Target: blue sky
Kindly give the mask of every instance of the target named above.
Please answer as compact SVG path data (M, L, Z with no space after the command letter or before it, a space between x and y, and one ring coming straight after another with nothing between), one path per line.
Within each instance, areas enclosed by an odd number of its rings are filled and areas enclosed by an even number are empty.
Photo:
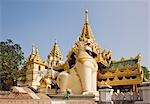
M21 45L26 57L30 54L31 50L32 44L36 44L38 46L41 57L46 60L48 54L51 50L56 38L58 42L63 55L63 58L66 59L66 56L72 45L73 45L80 33L84 22L84 14L86 6L87 5L89 12L89 21L95 37L102 50L105 48L112 50L113 54L113 58L117 60L123 56L127 58L134 57L139 53L143 54L142 55L142 64L148 66L150 69L150 27L149 29L150 23L149 19L150 17L150 2L147 0L85 0L26 0L1 0L0 5L0 9L1 13L0 18L0 40L4 41L8 38Z

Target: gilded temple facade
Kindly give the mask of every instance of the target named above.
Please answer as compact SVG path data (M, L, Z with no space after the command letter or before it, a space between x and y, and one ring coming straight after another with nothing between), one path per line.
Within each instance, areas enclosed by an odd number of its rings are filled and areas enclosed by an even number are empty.
M97 54L95 59L97 63L98 67L97 76L97 87L100 88L106 85L108 85L112 87L115 91L119 89L122 91L132 91L136 92L138 91L138 87L143 81L143 72L141 66L141 56L139 53L136 57L128 59L122 58L118 61L116 61L112 60L112 52L113 51L109 50L104 49L103 51L97 43L89 23L88 16L88 10L86 10L85 13L85 19L80 36L79 36L69 52L68 51L67 60L64 62L62 58L62 55L57 42L55 42L53 48L48 55L47 60L48 61L43 61L40 57L38 50L35 46L32 47L32 51L25 63L26 69L27 67L26 76L26 83L30 86L37 86L35 85L42 86L34 82L34 81L40 70L50 70L52 69L59 72L66 70L68 70L74 66L76 62L76 57L74 56L78 53L78 49L81 42L84 43L88 44L89 42L93 44L92 48L93 54Z
M26 71L26 84L29 86L37 86L37 83L34 83L34 81L36 78L36 77L39 73L39 71L44 70L46 67L46 62L42 60L39 54L38 48L33 45L32 47L32 51L28 58L27 59L25 63Z
M143 72L141 66L141 61L140 63L141 57L141 55L139 54L134 58L127 59L121 58L121 60L117 61L112 61L110 65L104 69L99 70L98 77L98 86L100 87L104 85L106 84L104 83L106 83L111 86L115 89L115 91L119 89L122 91L127 92L127 91L131 91L131 90L135 92L139 91L138 90L138 86L143 82Z

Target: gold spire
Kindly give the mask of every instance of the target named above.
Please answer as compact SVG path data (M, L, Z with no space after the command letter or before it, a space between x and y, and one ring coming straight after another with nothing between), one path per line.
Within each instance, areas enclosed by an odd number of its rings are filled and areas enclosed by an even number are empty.
M32 62L45 65L45 63L43 63L43 61L40 56L39 53L38 49L33 43L32 47L32 51L30 55L27 59L26 63L31 62Z
M61 58L62 56L60 51L59 46L57 42L57 41L56 39L52 50L50 54L51 56L55 57L56 56Z
M35 44L32 44L32 51L30 55L27 60L28 61L33 61L35 59L36 53L36 48Z
M88 23L88 9L86 9L85 14L85 23Z
M82 29L81 34L79 38L79 40L81 40L85 41L87 39L93 39L91 40L95 41L93 34L93 33L89 24L88 17L88 11L86 8L85 15L85 22Z
M94 47L93 45L93 51L95 51L98 55L100 53L100 49L98 45L95 40L93 33L89 24L88 15L88 11L86 8L85 13L85 21L83 26L82 29L81 33L75 44L73 45L72 50L72 51L76 53L76 52L78 48L78 44L80 41L84 42L88 42L87 41L89 38L93 43Z
M32 44L32 54L35 54L35 49L36 51L35 45L36 44Z
M62 56L61 52L59 48L59 46L56 39L55 38L55 42L52 50L49 54L48 57L48 61L47 59L48 63L48 67L54 66L58 65L62 63Z
M39 53L39 51L37 47L36 46L36 51L35 56L37 60L41 60Z

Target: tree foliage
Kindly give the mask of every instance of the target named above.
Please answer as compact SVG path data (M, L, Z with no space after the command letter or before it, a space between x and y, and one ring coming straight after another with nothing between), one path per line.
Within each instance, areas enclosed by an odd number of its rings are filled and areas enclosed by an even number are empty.
M6 39L8 40L4 42L0 42L0 80L1 84L3 82L5 82L9 80L11 82L15 81L19 78L24 75L24 71L19 68L22 63L24 58L22 50L19 44L17 44L13 43L13 41L9 39Z
M142 67L144 75L144 81L148 81L149 77L149 71L147 67L143 66Z

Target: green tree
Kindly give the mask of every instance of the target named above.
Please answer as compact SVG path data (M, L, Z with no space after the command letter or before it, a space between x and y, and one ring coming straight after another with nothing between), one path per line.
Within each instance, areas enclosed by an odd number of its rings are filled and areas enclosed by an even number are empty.
M16 83L17 79L23 76L24 76L25 73L24 72L20 67L22 64L24 58L23 54L24 55L21 48L19 44L12 43L14 42L10 39L6 39L8 40L4 42L0 42L0 83L3 84L3 83L13 85L15 81Z
M149 71L147 67L143 66L142 67L144 75L144 81L148 81L149 77Z

